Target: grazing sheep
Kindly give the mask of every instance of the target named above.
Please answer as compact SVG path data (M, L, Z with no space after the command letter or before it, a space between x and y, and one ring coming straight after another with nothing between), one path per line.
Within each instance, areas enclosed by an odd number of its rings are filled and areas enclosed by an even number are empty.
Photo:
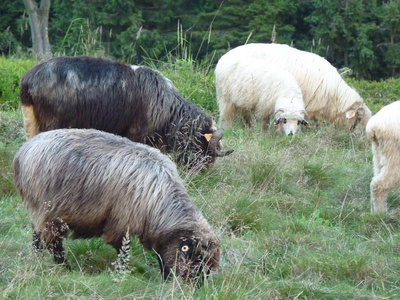
M374 175L370 185L371 193L371 212L387 212L387 201L386 203L387 194L395 187L400 185L400 169L399 165L400 159L400 101L397 101L384 107L369 120L366 129L367 136L371 140L372 144Z
M216 157L222 157L233 151L221 152L222 131L217 130L211 117L182 97L169 79L165 78L159 72L147 67L130 66L104 59L81 56L82 57L57 57L42 63L29 70L21 79L20 95L26 134L29 139L40 132L62 128L92 128L124 136L133 141L148 144L161 150L174 153L178 162L191 167L205 165L214 162Z
M301 88L304 102L309 118L322 121L323 120L341 125L349 129L354 128L359 122L363 131L367 123L372 114L368 107L364 104L363 100L355 90L349 87L336 70L327 60L315 54L309 52L298 50L287 45L277 44L260 44L243 45L229 51L226 55L229 57L262 59L276 66L284 69L292 74Z
M260 59L242 58L230 55L228 53L219 60L215 70L217 96L220 113L220 126L231 126L233 118L238 111L244 118L246 123L251 127L251 113L255 113L262 121L263 130L268 127L270 117L274 115L275 120L275 125L279 126L286 135L296 134L302 125L310 126L305 119L306 114L302 97L301 90L296 81L290 73L282 69L276 67Z
M67 263L62 243L68 232L72 230L74 238L88 238L96 236L103 236L103 240L114 247L120 254L123 238L128 230L130 235L138 236L144 247L155 251L158 255L163 278L167 278L172 269L188 282L202 274L207 274L218 266L220 255L219 243L205 219L190 200L173 162L158 150L109 133L91 129L60 129L41 133L24 143L14 158L14 179L16 188L29 211L33 222L34 246L46 246L57 263Z

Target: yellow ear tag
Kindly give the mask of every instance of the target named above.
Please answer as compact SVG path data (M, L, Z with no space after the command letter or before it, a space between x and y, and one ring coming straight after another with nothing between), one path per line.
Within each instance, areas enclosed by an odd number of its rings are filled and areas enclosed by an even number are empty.
M207 133L205 134L204 135L204 136L208 142L210 141L213 135L212 133Z
M181 251L183 252L187 252L189 250L189 246L185 245L183 247L182 245Z

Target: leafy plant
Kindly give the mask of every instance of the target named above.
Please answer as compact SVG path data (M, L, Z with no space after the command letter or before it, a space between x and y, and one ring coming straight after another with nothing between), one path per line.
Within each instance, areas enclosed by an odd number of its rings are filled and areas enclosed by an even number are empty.
M30 59L8 58L0 56L0 108L4 110L17 108L20 100L19 95L19 83L22 76L27 71L37 63Z

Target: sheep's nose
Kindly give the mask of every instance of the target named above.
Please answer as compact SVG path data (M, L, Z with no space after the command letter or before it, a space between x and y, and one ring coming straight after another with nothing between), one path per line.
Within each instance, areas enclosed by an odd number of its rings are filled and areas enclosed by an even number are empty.
M293 132L291 130L288 134L288 136L293 136Z

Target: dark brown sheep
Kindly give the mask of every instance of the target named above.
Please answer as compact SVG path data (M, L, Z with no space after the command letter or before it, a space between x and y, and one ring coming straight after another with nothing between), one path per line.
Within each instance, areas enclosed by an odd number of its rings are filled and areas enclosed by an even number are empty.
M174 152L177 161L191 168L200 168L215 161L216 157L228 155L232 151L222 152L221 142L222 132L216 128L211 117L182 97L171 81L153 69L146 67L130 66L104 59L82 56L78 57L58 57L42 63L29 70L21 79L20 95L26 133L29 139L40 132L63 128L92 128L123 136L133 141L147 144L167 152Z

